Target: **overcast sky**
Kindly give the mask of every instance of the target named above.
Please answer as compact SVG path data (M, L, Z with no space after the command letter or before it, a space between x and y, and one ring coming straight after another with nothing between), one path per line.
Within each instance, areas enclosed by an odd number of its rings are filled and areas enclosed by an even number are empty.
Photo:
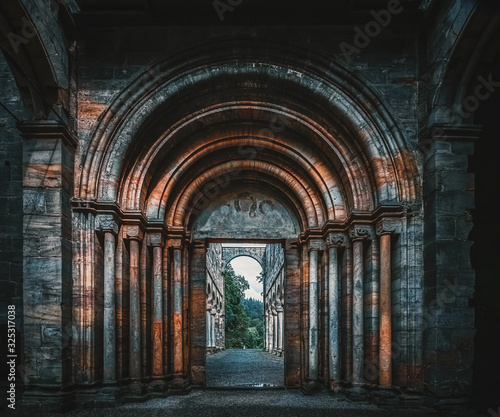
M246 256L240 256L235 258L230 262L236 274L244 276L249 283L250 289L245 291L245 298L249 299L251 298L262 301L263 299L261 294L263 290L261 285L256 279L262 270L260 264L254 259L250 257Z

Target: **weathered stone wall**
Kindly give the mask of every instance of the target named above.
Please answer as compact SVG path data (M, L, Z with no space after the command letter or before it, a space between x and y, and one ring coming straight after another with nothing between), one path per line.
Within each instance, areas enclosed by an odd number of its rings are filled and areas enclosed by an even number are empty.
M7 340L7 305L15 305L16 317L16 346L20 355L25 333L23 327L23 236L23 231L22 158L22 139L16 127L16 118L22 118L23 110L21 100L12 73L3 56L0 53L0 102L8 108L13 115L0 106L0 272L0 331L1 351L6 358ZM2 364L0 370L1 375L8 375L7 365ZM7 382L7 378L2 378L1 386L2 390ZM29 337L40 338L40 334L30 334ZM0 404L4 403L3 399Z

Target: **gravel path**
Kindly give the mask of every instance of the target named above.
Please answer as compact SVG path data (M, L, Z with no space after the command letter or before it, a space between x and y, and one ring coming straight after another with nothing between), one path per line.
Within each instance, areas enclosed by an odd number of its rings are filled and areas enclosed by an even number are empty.
M229 349L207 357L206 365L207 387L284 387L284 362L283 358L260 350L248 349Z

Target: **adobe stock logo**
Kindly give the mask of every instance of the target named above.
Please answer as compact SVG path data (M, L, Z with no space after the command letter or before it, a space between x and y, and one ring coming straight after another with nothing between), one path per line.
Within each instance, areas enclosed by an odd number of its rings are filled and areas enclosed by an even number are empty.
M372 39L379 35L382 31L382 29L387 27L391 23L393 16L401 13L404 9L399 0L389 0L386 9L378 11L372 10L371 9L370 14L374 19L365 24L363 28L358 26L354 27L355 35L353 40L354 46L346 42L341 42L339 46L345 59L350 63L352 54L358 54L371 43Z
M212 3L216 11L221 22L225 21L224 20L224 14L227 12L232 12L236 6L239 6L242 2L244 0L214 0L213 3Z

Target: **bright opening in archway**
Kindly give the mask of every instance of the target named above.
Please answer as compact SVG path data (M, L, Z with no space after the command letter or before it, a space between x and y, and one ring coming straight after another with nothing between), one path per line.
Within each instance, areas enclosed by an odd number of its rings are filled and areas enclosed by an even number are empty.
M260 264L254 259L248 256L240 256L233 259L230 263L233 268L236 275L244 276L249 285L249 289L245 290L245 299L252 299L263 302L263 293L262 295L263 288L261 275L263 270Z

